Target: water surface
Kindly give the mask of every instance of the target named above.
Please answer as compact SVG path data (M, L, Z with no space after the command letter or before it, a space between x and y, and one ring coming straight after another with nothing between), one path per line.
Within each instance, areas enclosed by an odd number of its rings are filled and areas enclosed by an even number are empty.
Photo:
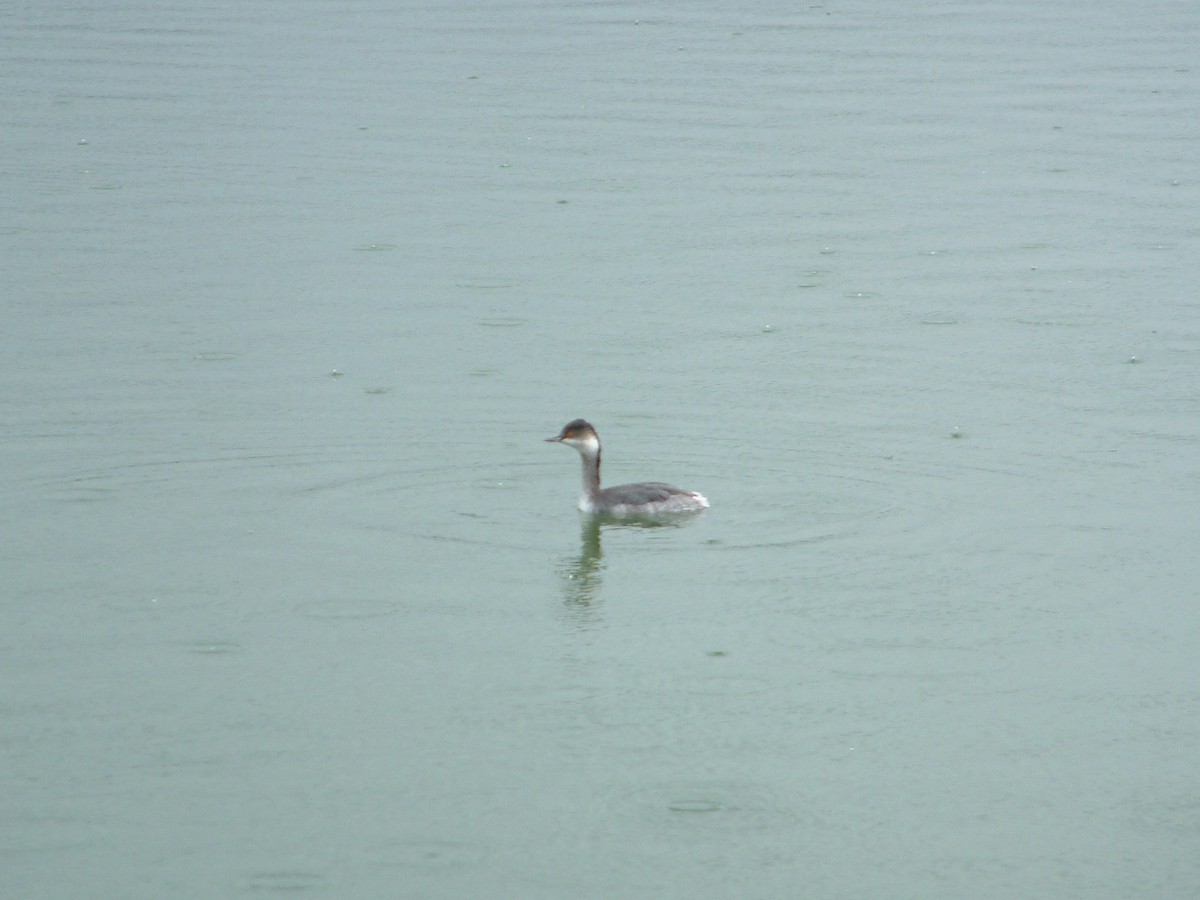
M1200 87L1192 39L1200 13L1177 2L1095 8L1060 2L902 6L863 0L845 4L470 4L147 4L9 8L0 223L4 437L0 444L4 786L0 852L13 896L809 897L1193 897L1200 888L1196 656L1200 463L1197 181ZM579 415L602 431L609 481L664 479L707 494L713 509L675 528L580 523L574 458L540 440Z

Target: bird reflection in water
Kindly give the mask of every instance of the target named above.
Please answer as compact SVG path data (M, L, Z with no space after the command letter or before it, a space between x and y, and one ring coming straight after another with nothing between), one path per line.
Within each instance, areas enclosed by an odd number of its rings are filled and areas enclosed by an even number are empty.
M564 602L581 621L594 618L605 566L602 538L603 532L618 529L650 529L683 527L699 517L696 512L620 517L580 512L581 546L578 554L564 557L558 569L563 582Z

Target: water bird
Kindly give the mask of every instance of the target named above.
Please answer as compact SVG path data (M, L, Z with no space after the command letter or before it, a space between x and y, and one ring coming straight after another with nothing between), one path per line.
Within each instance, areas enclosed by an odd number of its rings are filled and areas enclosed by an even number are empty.
M600 480L601 444L598 433L590 423L582 419L575 419L564 426L557 436L546 438L546 442L558 442L574 448L579 452L582 464L582 490L577 507L583 512L617 517L646 516L697 511L709 507L709 502L702 494L660 482L645 482L620 485L602 489Z

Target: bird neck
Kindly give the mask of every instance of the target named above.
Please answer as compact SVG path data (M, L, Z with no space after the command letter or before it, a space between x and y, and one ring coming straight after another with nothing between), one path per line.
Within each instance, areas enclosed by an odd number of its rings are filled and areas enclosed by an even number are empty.
M600 492L600 467L601 457L599 447L594 453L581 450L580 454L582 467L582 495L584 500L594 503L598 500Z

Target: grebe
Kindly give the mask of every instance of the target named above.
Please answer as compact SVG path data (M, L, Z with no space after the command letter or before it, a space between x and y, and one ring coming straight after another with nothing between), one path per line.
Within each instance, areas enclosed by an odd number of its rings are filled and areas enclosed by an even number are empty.
M670 484L655 482L627 484L601 489L600 480L601 442L595 428L584 419L576 419L565 425L559 435L544 440L548 442L559 442L575 448L580 453L582 464L582 490L578 506L585 513L595 513L617 517L639 516L696 511L709 507L709 501L701 494L683 490Z

